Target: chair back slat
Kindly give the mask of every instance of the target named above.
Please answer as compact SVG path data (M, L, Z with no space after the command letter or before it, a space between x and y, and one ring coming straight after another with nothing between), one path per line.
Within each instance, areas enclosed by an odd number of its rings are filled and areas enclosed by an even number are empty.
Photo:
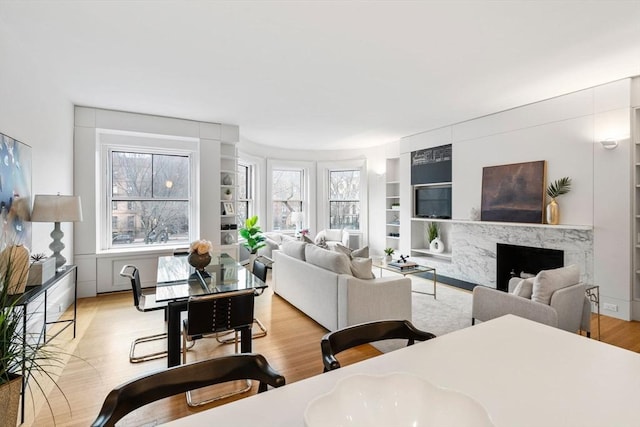
M133 294L134 304L138 309L142 309L140 305L142 294L142 288L140 278L139 271L136 266L130 265L124 265L120 272L120 276L130 279Z
M187 310L187 335L200 335L231 330L250 326L253 322L255 297L252 289L230 293L218 294L201 297L193 297L189 299Z
M244 353L216 358L166 369L144 376L121 385L114 389L108 394L96 419L93 423L92 427L114 426L117 421L136 409L158 400L194 389L235 380L250 379L260 381L259 393L267 390L267 386L278 387L285 385L285 378L270 366L265 358L259 354Z

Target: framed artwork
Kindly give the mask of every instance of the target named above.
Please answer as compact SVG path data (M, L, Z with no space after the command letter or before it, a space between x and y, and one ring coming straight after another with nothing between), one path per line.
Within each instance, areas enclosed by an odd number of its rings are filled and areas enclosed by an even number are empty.
M535 223L543 223L546 161L529 162L495 166L483 168L482 185L481 220L486 221Z
M224 215L233 215L235 214L234 210L234 206L233 203L229 202L224 202L223 205L224 211Z
M13 244L21 244L30 249L32 241L30 216L31 208L31 198L32 156L31 147L4 134L0 134L0 215L3 224L0 230L0 245Z

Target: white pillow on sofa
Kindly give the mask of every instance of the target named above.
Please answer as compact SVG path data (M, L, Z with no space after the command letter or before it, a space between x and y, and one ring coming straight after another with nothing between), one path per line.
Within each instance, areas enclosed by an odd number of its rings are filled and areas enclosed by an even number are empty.
M358 257L365 258L369 258L369 247L365 246L362 248L353 250L339 243L332 248L336 251L344 253L346 255L351 259L358 258Z
M580 277L580 273L578 268L575 264L570 266L549 270L544 270L539 272L534 279L531 299L538 302L549 305L552 294L557 290L579 283Z
M371 279L375 278L372 272L372 258L367 258L357 257L350 260L351 274L355 277L361 279Z
M330 271L340 274L345 274L352 275L349 258L344 254L333 251L326 250L314 245L306 244L305 249L305 257L307 262Z
M531 299L532 295L534 282L534 278L527 278L521 280L516 286L511 294L518 296L528 299Z
M300 260L304 261L306 260L305 255L305 248L307 245L307 243L298 241L284 241L281 247L283 252L287 255Z

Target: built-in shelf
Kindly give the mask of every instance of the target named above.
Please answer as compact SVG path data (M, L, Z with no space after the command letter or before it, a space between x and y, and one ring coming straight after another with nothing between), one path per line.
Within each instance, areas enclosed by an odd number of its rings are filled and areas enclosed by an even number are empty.
M397 236L387 236L386 235L387 239L395 240L399 240L399 237Z
M401 225L398 223L388 223L385 225L394 227L398 227Z
M451 252L447 252L437 253L425 248L412 248L411 251L417 253L433 257L437 257L446 259L450 259L453 257L452 256Z

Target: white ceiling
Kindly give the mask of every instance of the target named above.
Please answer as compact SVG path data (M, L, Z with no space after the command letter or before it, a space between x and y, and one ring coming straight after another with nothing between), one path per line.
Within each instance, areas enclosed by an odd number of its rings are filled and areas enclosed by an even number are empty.
M640 0L626 1L350 1L281 2L259 1L64 1L0 0L0 23L13 40L43 68L74 104L239 125L242 139L280 147L326 149L366 147L392 141L408 135L634 75L640 75Z

